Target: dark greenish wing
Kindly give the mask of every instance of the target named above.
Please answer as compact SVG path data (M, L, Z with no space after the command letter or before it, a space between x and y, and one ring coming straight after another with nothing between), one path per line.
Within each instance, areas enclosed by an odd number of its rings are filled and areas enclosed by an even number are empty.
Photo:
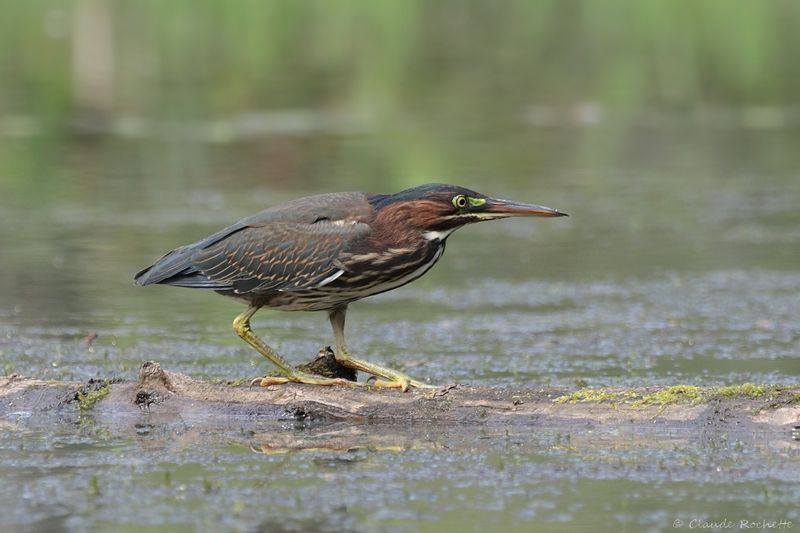
M370 233L369 226L361 222L334 223L324 220L313 224L303 223L275 222L255 227L245 227L209 246L195 252L192 258L192 266L219 287L231 288L240 294L310 289L320 285L340 270L336 265L339 254Z
M303 256L303 245L327 247L330 253L368 230L364 225L349 225L349 220L367 220L373 210L365 193L347 193L330 193L297 199L259 212L194 243L176 248L134 276L134 283L138 285L164 284L192 288L232 291L235 283L240 291L252 291L256 287L291 286L292 274L287 265L273 272L269 270L274 246L284 256L276 256L275 263L286 260L288 248ZM321 250L309 267L322 267L322 259L328 256ZM199 270L197 261L218 277L214 280ZM310 275L309 271L298 268L297 275ZM238 245L250 248L239 256ZM264 256L256 260L255 255Z

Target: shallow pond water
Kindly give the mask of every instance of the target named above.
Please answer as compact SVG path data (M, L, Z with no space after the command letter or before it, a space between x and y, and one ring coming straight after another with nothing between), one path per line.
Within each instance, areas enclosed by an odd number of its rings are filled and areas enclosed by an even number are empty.
M65 413L39 418L20 413L0 423L0 525L10 530L187 530L293 531L684 530L707 523L769 520L800 525L799 445L784 434L687 434L658 427L645 432L599 427L569 432L538 426L512 432L489 425L445 426L314 425L287 420L234 419L211 429L203 420L157 418L115 419ZM484 383L499 386L621 386L800 382L800 214L800 180L790 165L776 167L768 162L740 161L747 173L677 160L644 170L634 159L592 173L566 162L554 175L530 181L469 178L463 183L485 192L552 205L571 213L570 219L496 222L463 229L451 237L445 257L429 275L408 287L352 305L347 321L352 350L434 382ZM52 379L133 378L141 361L155 358L169 370L228 380L256 376L268 367L231 332L230 322L241 307L216 295L163 287L134 288L131 275L170 248L196 239L266 205L307 193L333 189L396 190L398 185L342 179L303 188L265 185L256 180L213 180L200 173L197 184L176 180L156 183L139 170L119 166L119 158L141 148L136 142L66 143L38 172L54 172L64 180L60 193L23 191L0 202L1 285L0 337L3 371ZM331 339L324 314L260 312L253 326L294 361L306 360ZM225 145L205 153L213 168L258 168L257 146ZM699 150L677 134L656 139L667 153ZM554 149L567 138L551 131L526 134ZM771 139L779 148L795 135L790 131ZM341 143L368 142L343 135ZM23 139L13 149L31 149Z
M34 530L139 530L162 525L172 530L352 531L539 530L570 528L581 530L689 530L689 523L775 520L797 523L798 449L781 436L760 434L683 434L665 429L587 428L561 434L544 426L512 431L484 426L421 426L321 425L230 418L222 427L209 427L207 421L189 418L167 419L145 415L136 419L72 417L54 420L4 422L3 481L0 497L6 527Z

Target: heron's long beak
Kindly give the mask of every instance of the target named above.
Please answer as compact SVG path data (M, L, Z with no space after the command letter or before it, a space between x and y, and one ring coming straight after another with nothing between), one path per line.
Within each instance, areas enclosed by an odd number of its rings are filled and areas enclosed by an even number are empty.
M568 215L555 209L539 205L522 203L506 200L490 198L486 201L486 206L481 212L482 217L489 219L496 218L532 216L539 217L559 217Z

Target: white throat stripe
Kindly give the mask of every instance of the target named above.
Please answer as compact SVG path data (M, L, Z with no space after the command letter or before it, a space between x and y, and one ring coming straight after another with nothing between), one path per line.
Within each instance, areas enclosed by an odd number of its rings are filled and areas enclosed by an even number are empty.
M437 240L442 241L448 237L455 229L455 228L443 231L427 231L422 234L424 238L429 241Z

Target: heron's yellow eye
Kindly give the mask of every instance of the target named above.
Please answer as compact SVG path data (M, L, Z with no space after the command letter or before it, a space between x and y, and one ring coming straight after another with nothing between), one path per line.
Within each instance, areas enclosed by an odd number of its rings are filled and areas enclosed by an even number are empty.
M466 207L468 202L467 199L464 195L458 195L453 198L452 202L454 206L461 209Z

